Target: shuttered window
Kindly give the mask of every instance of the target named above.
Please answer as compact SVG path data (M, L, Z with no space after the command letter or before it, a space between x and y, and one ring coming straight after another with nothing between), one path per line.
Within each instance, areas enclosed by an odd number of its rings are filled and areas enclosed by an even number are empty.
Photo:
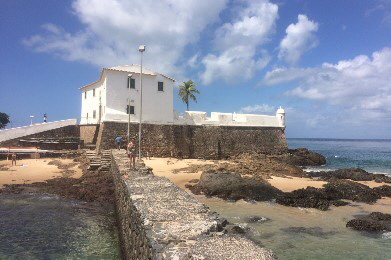
M127 88L131 88L135 89L135 79L134 79L130 77L128 77L128 81Z
M134 114L134 106L130 106L128 104L126 108L126 113L129 114Z
M158 91L163 91L164 90L163 86L163 82L160 82L159 80L158 85Z

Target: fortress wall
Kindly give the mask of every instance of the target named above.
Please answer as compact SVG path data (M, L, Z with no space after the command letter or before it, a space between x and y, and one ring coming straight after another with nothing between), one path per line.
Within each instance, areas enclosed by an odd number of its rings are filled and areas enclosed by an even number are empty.
M268 154L279 154L287 152L287 146L284 129L280 127L261 127L239 126L210 126L188 125L166 125L142 124L142 151L149 152L151 156L162 157L168 157L172 155L175 157L217 159L230 157L241 153L252 152ZM126 146L127 127L127 123L104 122L103 125L100 149L110 149L115 148L114 140L118 133L124 137L124 146ZM131 136L138 135L138 124L130 124L130 130Z
M123 151L112 150L112 156L111 171L114 177L116 200L123 254L125 259L240 259L276 259L272 251L258 246L254 243L241 235L226 232L227 222L215 213L211 212L205 205L197 201L194 197L177 187L166 178L154 176L150 168L142 167L136 170L129 170L128 165L128 160Z

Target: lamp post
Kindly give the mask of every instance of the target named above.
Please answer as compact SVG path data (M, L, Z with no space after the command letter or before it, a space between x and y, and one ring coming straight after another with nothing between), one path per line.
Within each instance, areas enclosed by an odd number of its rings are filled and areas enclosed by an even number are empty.
M30 125L33 125L33 120L34 116L32 115L30 115L31 123Z
M141 140L142 136L141 132L142 126L142 61L143 53L145 50L146 46L144 45L140 45L139 48L139 52L141 53L140 74L140 107L139 124L139 160L141 160Z
M130 82L133 75L131 74L129 74L128 77L128 90L129 88L128 97L128 105L127 110L128 116L128 120L127 137L127 143L131 142L130 141L130 101L131 97L130 86L131 83Z

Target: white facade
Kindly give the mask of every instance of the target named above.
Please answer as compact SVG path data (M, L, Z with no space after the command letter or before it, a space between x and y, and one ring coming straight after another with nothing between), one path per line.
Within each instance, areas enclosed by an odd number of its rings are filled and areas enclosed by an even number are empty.
M136 65L127 65L110 68L104 68L101 73L99 80L81 88L82 94L82 102L81 119L80 124L96 124L106 121L128 122L127 108L130 104L130 122L139 122L140 112L140 66ZM174 80L161 74L143 68L142 83L142 110L142 121L146 123L173 124L173 96ZM129 81L128 81L129 76L134 80L134 88L128 88Z
M247 114L226 113L212 112L210 117L208 117L206 112L191 111L187 111L181 116L176 115L174 120L174 124L185 125L204 125L227 126L251 126L274 127L278 127L285 128L285 113L283 109L279 108L276 113L276 116L263 115Z

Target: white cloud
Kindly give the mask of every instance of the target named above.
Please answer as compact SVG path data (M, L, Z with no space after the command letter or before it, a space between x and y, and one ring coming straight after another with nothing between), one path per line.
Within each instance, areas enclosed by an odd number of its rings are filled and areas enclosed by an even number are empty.
M24 41L26 45L38 52L44 52L53 53L66 60L87 62L100 67L122 64L139 63L139 54L137 50L139 44L147 44L147 50L144 56L145 65L165 73L175 73L178 69L175 64L183 53L185 46L198 41L200 33L210 24L216 21L220 12L225 8L227 0L204 1L194 0L164 0L160 1L146 0L114 0L110 1L90 0L75 0L72 5L74 13L84 25L84 29L76 33L68 33L58 26L50 24L44 26L45 33L41 35L34 35Z
M278 55L279 59L285 60L287 62L291 64L295 64L305 52L317 46L318 42L317 38L314 34L318 29L318 24L315 22L309 20L306 15L299 14L298 17L298 22L295 24L291 24L287 27L286 31L286 35L280 43L280 50Z
M263 83L267 85L272 85L299 79L310 75L314 73L315 69L309 68L292 68L278 67L280 68L276 68L271 71L266 72L265 76L261 83Z
M240 109L240 113L247 113L262 114L266 114L275 113L277 109L273 106L271 106L267 104L257 104L255 105L243 107Z
M348 121L352 124L359 122L367 124L371 122L383 123L385 121L391 122L391 48L385 48L381 50L374 52L371 57L361 55L349 60L342 60L335 64L324 63L323 65L317 68L279 68L267 73L264 80L266 83L273 84L281 83L295 80L299 81L298 86L291 90L286 92L287 95L294 96L305 99L325 102L336 106L337 109L341 109L340 113L344 115L344 120Z
M223 24L216 32L216 36L214 42L216 53L210 53L205 56L202 61L205 67L205 70L200 77L204 84L209 84L214 81L221 79L227 82L235 82L251 78L256 70L264 68L270 60L268 53L264 50L258 51L257 49L263 44L269 40L269 35L274 31L275 23L278 17L278 6L266 0L259 1L247 1L248 6L238 12L237 17L234 22Z

